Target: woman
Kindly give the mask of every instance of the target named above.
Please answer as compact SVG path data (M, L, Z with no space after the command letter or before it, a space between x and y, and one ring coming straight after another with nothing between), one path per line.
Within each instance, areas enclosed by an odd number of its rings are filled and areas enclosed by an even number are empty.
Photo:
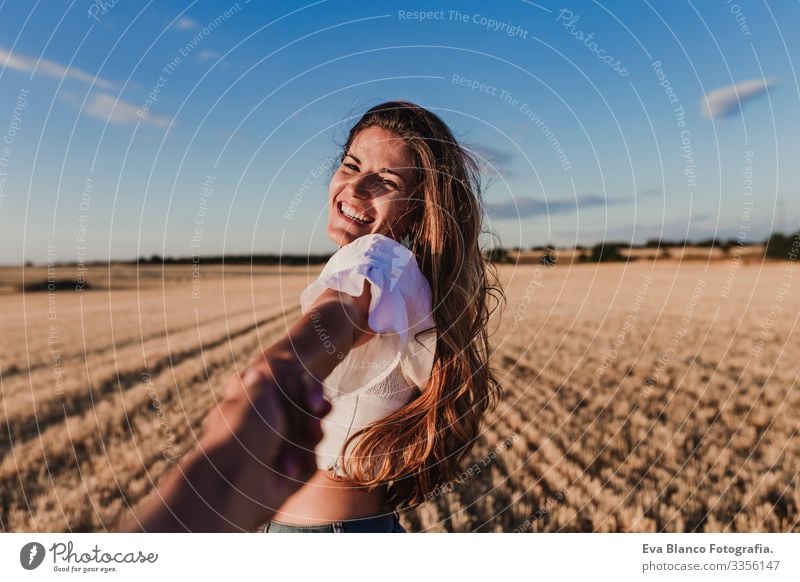
M476 440L484 413L496 404L501 390L488 363L488 297L503 298L495 272L480 251L481 215L478 166L439 117L416 104L394 100L371 108L351 129L329 186L328 235L340 247L314 282L301 295L302 318L285 338L265 351L264 359L278 382L308 371L322 382L333 409L322 422L323 439L316 448L318 471L275 511L264 532L403 532L397 512L421 501L460 472L460 463Z

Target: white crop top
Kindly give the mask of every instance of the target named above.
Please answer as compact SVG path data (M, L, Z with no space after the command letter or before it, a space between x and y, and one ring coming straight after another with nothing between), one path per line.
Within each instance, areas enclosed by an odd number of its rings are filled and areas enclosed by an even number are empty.
M345 452L341 449L349 435L398 409L425 390L432 368L437 337L434 329L422 334L415 340L415 333L434 327L431 311L431 290L428 281L420 271L414 254L402 244L382 234L368 234L360 237L339 249L329 260L317 279L300 294L301 310L305 314L324 290L330 288L355 296L362 295L365 278L371 284L371 294L368 319L369 328L377 334L349 352L323 382L325 396L332 403L332 411L321 421L323 437L315 450L318 468L333 469L335 474L344 475L340 458ZM357 442L355 438L347 453Z

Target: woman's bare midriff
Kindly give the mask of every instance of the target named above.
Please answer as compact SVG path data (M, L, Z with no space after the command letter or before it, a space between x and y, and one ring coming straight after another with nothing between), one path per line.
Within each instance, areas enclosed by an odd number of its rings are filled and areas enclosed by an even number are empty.
M288 498L271 519L278 522L297 525L311 525L364 517L375 514L392 512L386 502L387 488L383 486L371 491L340 478L334 480L332 471L318 469L314 475L296 492Z
M297 525L311 525L359 518L381 513L388 513L392 511L387 502L387 486L381 486L371 491L342 478L334 479L332 470L318 469L302 487L287 499L271 519L281 523ZM352 348L359 347L375 336L371 331L362 330ZM369 286L365 280L365 294Z

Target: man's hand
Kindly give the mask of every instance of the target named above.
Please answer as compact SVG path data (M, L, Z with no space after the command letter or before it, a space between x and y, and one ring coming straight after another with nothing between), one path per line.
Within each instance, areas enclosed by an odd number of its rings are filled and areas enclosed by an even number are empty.
M330 289L322 293L311 310L292 326L289 334L269 347L240 374L231 379L220 402L209 412L202 425L202 435L197 445L170 470L150 497L120 531L248 531L270 519L287 498L303 485L316 469L315 448L322 437L320 419L330 411L330 404L323 397L321 383L352 348L369 340L373 333L368 324L368 309L371 298L371 287L366 281L362 294L357 298ZM319 329L325 329L326 343L320 340Z
M205 417L198 446L187 453L163 478L159 485L137 509L116 531L192 531L197 532L250 531L271 518L278 507L312 475L316 468L314 449L322 437L320 419L330 411L331 405L323 397L321 384L302 369L298 361L276 358L261 359L230 380L220 401Z
M223 462L224 473L231 479L243 498L251 497L249 513L255 512L262 515L262 522L270 519L258 505L266 506L273 512L313 474L317 467L314 448L323 437L319 420L330 411L331 405L323 396L321 383L304 370L296 358L274 356L269 358L266 354L253 362L245 371L231 379L220 402L203 421L203 435L199 443L200 448L214 450L218 448L225 451ZM236 459L249 459L249 463L242 463Z

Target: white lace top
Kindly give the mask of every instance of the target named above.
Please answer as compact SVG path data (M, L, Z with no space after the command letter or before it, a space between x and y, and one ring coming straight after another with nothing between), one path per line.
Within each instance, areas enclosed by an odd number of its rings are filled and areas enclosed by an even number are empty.
M400 243L382 234L370 234L362 236L341 248L331 257L318 278L301 293L301 310L305 314L324 290L329 287L354 296L362 295L365 278L370 282L371 290L368 325L377 334L363 344L351 350L323 382L325 395L332 404L332 410L322 421L323 437L315 451L319 468L333 469L336 474L343 476L341 458L343 445L349 435L398 409L425 390L432 368L436 342L436 330L425 332L415 341L414 334L434 326L431 314L431 291L429 283L419 269L414 254ZM322 340L325 329L318 331Z

